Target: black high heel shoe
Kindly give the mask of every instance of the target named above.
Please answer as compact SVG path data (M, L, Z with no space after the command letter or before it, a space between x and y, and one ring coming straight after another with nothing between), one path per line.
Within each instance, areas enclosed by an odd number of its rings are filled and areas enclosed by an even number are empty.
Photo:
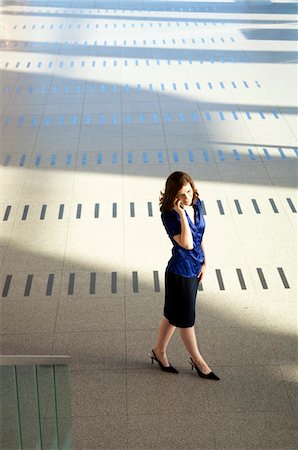
M153 349L152 350L152 354L149 353L149 357L151 358L152 364L153 364L154 359L159 365L161 370L169 373L173 373L177 374L179 373L177 369L175 369L170 363L170 366L164 366L157 358Z
M217 381L221 379L215 374L211 371L210 373L206 374L205 374L202 372L200 370L197 365L196 365L192 359L191 357L189 361L189 362L192 367L192 371L195 368L199 376L202 378L213 380L215 380Z

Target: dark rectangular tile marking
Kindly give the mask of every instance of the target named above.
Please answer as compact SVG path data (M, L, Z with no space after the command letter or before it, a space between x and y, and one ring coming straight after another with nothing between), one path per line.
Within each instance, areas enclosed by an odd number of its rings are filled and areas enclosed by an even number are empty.
M40 216L40 220L44 220L45 218L46 211L47 207L47 205L42 205L41 213Z
M22 220L26 220L27 218L28 213L29 209L29 205L25 205L24 208L22 216Z
M282 281L285 288L288 289L290 288L288 281L282 268L280 267L277 268L277 269L281 278Z
M218 269L216 269L216 274L220 290L225 290L225 289L222 276L221 273L222 272Z
M26 155L22 155L20 159L19 166L22 167L25 165Z
M271 198L269 198L269 201L272 207L272 208L275 213L279 213L279 211L273 199Z
M8 166L11 159L11 155L7 155L5 158L4 162L4 166L7 167Z
M255 199L251 199L255 210L257 214L260 214L261 213L258 205L256 200Z
M77 207L76 218L79 219L81 218L82 204L78 204Z
M153 271L154 283L154 288L155 292L160 292L160 288L159 275L158 271Z
M100 204L98 203L95 204L94 216L95 218L99 218L99 214Z
M263 150L266 160L271 160L271 157L267 149L265 148L263 148Z
M73 295L74 291L75 274L76 273L70 273L69 276L68 293L68 295Z
M12 207L11 205L8 205L5 211L4 218L3 216L3 221L7 221L9 217Z
M164 162L163 158L163 154L162 151L159 151L158 154L158 161L159 163L163 163Z
M265 289L268 289L268 286L264 276L263 272L261 268L257 268L257 272L262 286L264 290Z
M217 203L220 214L223 215L225 214L223 206L221 200L217 200Z
M237 274L241 288L242 290L246 290L247 289L243 275L241 269L236 269Z
M9 290L11 282L12 276L13 275L7 275L3 289L2 293L2 297L7 297Z
M57 161L57 156L56 154L52 154L51 158L50 163L51 166L55 166Z
M134 271L132 273L132 277L133 291L134 293L138 293L139 292L138 279L138 272Z
M130 204L130 215L131 217L135 217L135 205L132 201Z
M290 199L292 198L286 198L287 201L293 213L297 213L297 211L294 205L292 200Z
M31 291L33 276L33 274L29 274L27 278L24 294L25 297L29 296Z
M236 199L234 199L234 201L238 214L243 214L239 201Z
M207 215L204 201L201 200L201 204L203 213L203 215Z
M35 165L36 167L40 166L41 159L41 155L37 155L35 161Z
M179 158L178 153L179 152L175 151L173 153L173 158L174 162L179 162Z
M90 289L89 293L91 294L95 294L96 288L96 273L94 272L93 271L90 275Z
M48 279L46 291L46 296L51 296L52 294L54 279L54 274L49 274Z
M254 154L252 149L248 149L249 156L251 160L256 160L257 159L255 155L256 154Z
M235 159L239 161L240 160L240 156L237 149L233 149L233 155Z
M117 203L113 203L112 208L112 217L115 218L117 217Z
M61 220L63 218L64 210L64 204L60 204L59 211L58 219Z
M148 216L151 217L153 216L152 202L148 202L147 204L148 208Z
M117 272L112 272L111 285L111 293L117 293Z
M280 148L278 149L281 156L281 159L284 160L286 159L286 156L282 148Z

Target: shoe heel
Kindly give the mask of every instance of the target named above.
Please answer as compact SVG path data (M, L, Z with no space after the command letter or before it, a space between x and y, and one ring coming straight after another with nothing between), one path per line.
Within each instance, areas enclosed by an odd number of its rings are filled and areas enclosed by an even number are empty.
M191 366L191 370L194 370L194 366L191 360L188 361Z

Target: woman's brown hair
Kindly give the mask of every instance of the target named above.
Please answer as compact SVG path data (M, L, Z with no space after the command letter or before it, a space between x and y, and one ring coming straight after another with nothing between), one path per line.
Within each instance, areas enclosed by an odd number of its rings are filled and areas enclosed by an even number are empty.
M193 198L192 205L196 202L199 197L198 191L195 187L194 182L190 175L184 172L176 171L169 175L166 181L165 187L165 191L161 192L160 199L160 211L163 212L173 209L175 199L176 199L178 191L185 185L188 183L191 185L193 192Z

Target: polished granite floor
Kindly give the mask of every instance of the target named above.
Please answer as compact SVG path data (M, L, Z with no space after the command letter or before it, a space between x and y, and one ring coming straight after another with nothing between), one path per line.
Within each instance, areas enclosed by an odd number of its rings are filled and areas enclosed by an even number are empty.
M3 0L1 31L1 275L1 354L71 355L70 375L75 449L193 449L230 449L287 450L296 448L297 403L295 381L297 310L297 203L296 40L296 4L290 1L78 1L49 0L15 1ZM201 351L221 380L218 384L202 380L190 368L177 330L169 347L169 358L180 371L178 377L163 373L148 358L163 311L164 271L171 249L160 220L158 198L168 174L176 170L188 171L194 178L204 205L208 272L198 294L196 330Z

